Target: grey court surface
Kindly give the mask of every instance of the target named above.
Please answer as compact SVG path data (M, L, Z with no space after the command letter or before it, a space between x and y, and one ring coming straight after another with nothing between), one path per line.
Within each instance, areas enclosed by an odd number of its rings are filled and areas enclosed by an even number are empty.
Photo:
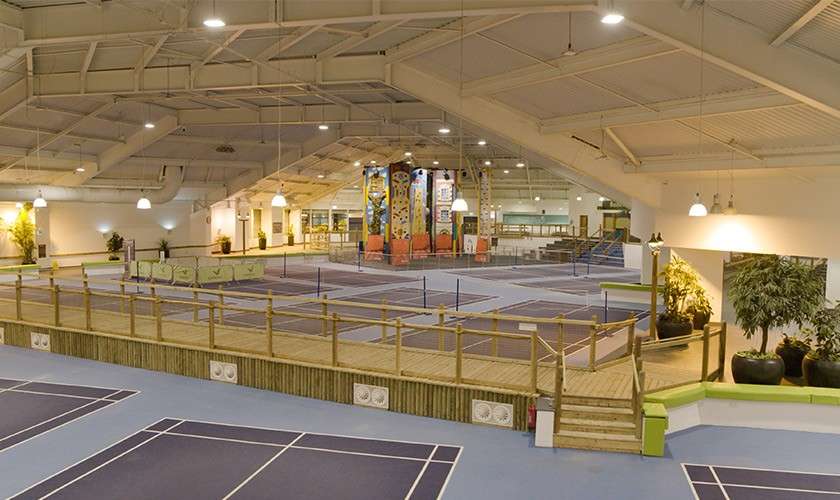
M348 271L308 265L293 265L285 268L279 267L266 268L265 275L276 278L285 278L318 282L320 270L320 281L322 285L359 286L370 286L387 284L405 283L418 280L413 276L399 275L392 273L387 274L362 271Z
M460 446L379 440L165 418L12 497L16 499L56 498L81 499L150 499L167 498L190 499L275 499L300 500L340 498L350 500L436 499L440 497L462 451Z
M613 275L606 277L590 277L586 276L542 279L513 283L516 285L534 288L540 288L555 291L582 295L587 294L601 294L600 282L638 283L639 279L639 274L637 270L636 272L618 275Z
M465 276L489 280L507 281L543 277L578 276L599 273L612 273L623 272L625 268L618 266L577 263L578 264L566 263L562 264L550 265L517 266L513 268L483 268L479 269L450 271L450 273Z
M135 395L137 391L109 388L67 385L34 381L7 379L0 379L0 452L61 426Z
M738 467L711 465L682 464L697 499L702 500L834 500L840 498L840 475Z

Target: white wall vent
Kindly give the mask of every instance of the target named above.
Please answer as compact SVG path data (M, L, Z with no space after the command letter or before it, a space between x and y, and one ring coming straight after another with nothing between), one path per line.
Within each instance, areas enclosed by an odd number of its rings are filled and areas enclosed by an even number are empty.
M50 338L49 334L45 333L31 332L31 347L38 350L49 351L51 350L50 345Z
M472 402L472 422L482 424L509 428L513 427L513 404L499 403L488 401L474 399Z
M356 383L354 383L354 391L353 400L354 404L376 408L385 409L389 409L389 389L385 387Z
M219 361L214 361L212 360L209 362L210 378L212 380L235 384L238 383L238 376L237 365L232 363L227 363Z

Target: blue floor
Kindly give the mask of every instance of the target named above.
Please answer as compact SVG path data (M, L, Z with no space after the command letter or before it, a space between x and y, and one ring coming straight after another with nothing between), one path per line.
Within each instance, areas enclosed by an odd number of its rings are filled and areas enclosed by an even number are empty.
M8 497L166 417L318 433L463 446L463 451L442 497L446 499L674 499L694 499L681 463L690 463L835 473L840 435L735 428L703 427L683 432L669 438L666 458L647 458L631 455L533 448L529 434L373 410L59 356L31 350L0 346L0 378L22 379L85 385L132 388L140 393L117 404L45 433L0 453L0 498Z

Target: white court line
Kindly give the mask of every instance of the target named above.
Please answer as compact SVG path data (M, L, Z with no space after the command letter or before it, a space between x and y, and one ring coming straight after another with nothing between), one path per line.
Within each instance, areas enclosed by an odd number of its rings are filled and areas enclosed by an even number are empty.
M726 500L730 500L728 494L722 484L714 469L714 467L709 467L709 468L711 472L718 484L718 486Z
M128 399L141 392L138 391L122 400L117 401L101 398L90 402L77 408L46 420L10 435L0 439L0 443L9 438L55 419L91 405L99 401L106 401L111 403L93 411L85 413L62 424L56 426L34 435L11 446L1 449L0 453L7 451L31 440L42 436L71 423L75 422L80 419L94 414L100 411L110 407L115 404ZM114 395L109 393L109 396Z
M438 500L441 498L457 465L459 461L463 451L463 447L459 447L458 453L455 459L452 463L446 478L440 489L437 499Z
M786 491L802 493L815 493L823 495L840 495L840 492L833 491L819 490L779 487L756 485L733 483L717 483L702 481L694 481L693 484L717 485L721 487L728 486L763 490L782 491Z
M695 488L694 487L694 483L691 479L688 473L686 466L688 464L682 463L681 467L688 483L695 500L700 500ZM714 483L709 483L712 484Z
M436 444L427 458L411 487L404 498L408 500L413 493L420 481L425 472L428 467L429 463L439 447Z
M131 448L125 451L85 473L64 484L58 488L40 498L42 499L47 498L53 495L59 491L87 476L109 464L131 452L140 447L157 438L161 434L155 434L150 438L145 440ZM130 437L144 431L142 430L129 436ZM180 421L170 427L170 428L180 424ZM96 455L96 454L87 457L90 458ZM78 464L85 460L83 460L77 463ZM99 452L106 451L104 449ZM127 437L120 442L124 441Z
M20 382L20 383L4 389L0 389L0 393L11 391L17 388L27 384L31 382L29 381L20 381L13 379L6 379L9 380L14 380Z
M225 496L222 500L227 500L233 496L237 492L273 462L296 442L303 437L306 433L302 433L273 456L264 464L232 490L230 493Z

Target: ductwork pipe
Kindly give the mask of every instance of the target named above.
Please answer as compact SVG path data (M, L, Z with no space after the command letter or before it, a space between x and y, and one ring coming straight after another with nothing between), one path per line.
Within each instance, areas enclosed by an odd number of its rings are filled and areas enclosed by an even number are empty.
M27 201L35 199L40 191L47 202L77 202L100 203L136 203L141 191L141 187L115 189L109 188L42 186L0 185L0 201ZM176 196L183 182L183 167L164 166L162 183L161 187L142 188L145 196L154 204L161 204L171 201Z

